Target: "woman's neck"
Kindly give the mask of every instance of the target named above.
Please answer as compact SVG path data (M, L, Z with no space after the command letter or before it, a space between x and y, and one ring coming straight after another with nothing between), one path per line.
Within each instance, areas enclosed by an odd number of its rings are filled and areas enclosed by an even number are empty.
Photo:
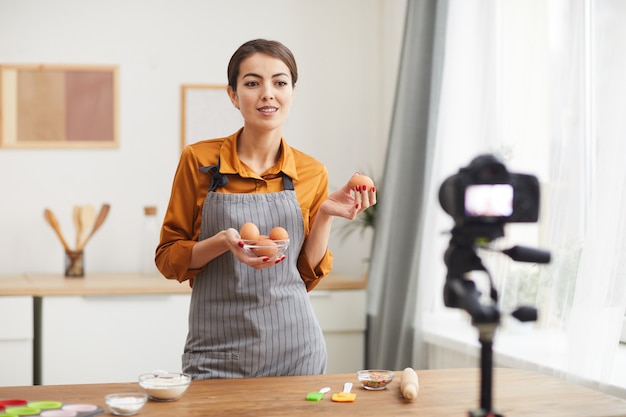
M280 148L282 135L280 131L256 132L244 128L238 138L237 145L237 152L240 160L253 170L259 175L261 175L273 166L278 160L280 156Z

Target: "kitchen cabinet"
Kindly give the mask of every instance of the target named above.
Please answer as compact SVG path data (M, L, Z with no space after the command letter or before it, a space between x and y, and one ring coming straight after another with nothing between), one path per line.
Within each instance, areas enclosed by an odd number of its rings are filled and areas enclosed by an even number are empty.
M136 380L139 374L159 369L181 371L181 357L187 332L187 319L190 296L186 294L167 294L145 295L121 295L59 296L41 297L41 385L131 381Z
M42 298L41 347L41 384L58 384L133 381L139 374L158 369L180 371L182 354L187 331L188 295L118 295L114 296L84 296L46 297ZM327 373L352 372L363 368L365 339L365 290L326 291L318 290L310 293L310 298L326 339L328 354Z
M34 335L33 324L33 298L28 296L1 296L0 302L0 386L20 386L33 384L33 339Z
M364 357L366 321L366 289L342 290L322 290L316 289L308 294L325 337L328 352L327 373L348 373L363 369L365 361Z

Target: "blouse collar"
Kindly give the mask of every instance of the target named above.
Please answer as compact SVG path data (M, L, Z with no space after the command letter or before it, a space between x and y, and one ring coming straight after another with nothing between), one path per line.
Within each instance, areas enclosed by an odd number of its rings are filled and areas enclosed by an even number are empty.
M236 149L237 138L243 129L243 127L236 132L225 138L220 150L220 172L223 174L238 174L244 177L258 177L258 175L251 171L242 164L238 157ZM277 162L268 172L270 174L276 174L283 173L295 181L298 177L295 160L292 149L287 143L285 139L281 137L281 147L282 151Z

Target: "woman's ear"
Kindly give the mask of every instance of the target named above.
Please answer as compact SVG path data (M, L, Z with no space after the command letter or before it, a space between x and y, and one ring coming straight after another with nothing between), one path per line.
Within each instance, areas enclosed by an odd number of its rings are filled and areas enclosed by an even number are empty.
M231 86L228 86L227 88L227 92L232 104L235 108L239 109L239 106L238 99L236 91L233 90Z

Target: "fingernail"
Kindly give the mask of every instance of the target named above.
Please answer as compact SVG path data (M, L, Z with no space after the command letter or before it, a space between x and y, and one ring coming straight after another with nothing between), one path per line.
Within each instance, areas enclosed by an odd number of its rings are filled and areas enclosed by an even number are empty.
M363 184L362 191L367 191L367 187L368 186L364 185Z
M356 191L359 192L361 191L361 186L360 185L356 185Z
M275 261L275 264L277 264L281 262L282 260L283 259L279 259Z
M355 207L357 209L359 209L359 204L356 204Z
M270 258L266 257L264 259L263 257L263 262L268 262Z
M374 187L372 187L371 192L375 192L376 190L376 188Z
M244 247L244 244L241 240L239 243L238 241L238 246L242 248Z

